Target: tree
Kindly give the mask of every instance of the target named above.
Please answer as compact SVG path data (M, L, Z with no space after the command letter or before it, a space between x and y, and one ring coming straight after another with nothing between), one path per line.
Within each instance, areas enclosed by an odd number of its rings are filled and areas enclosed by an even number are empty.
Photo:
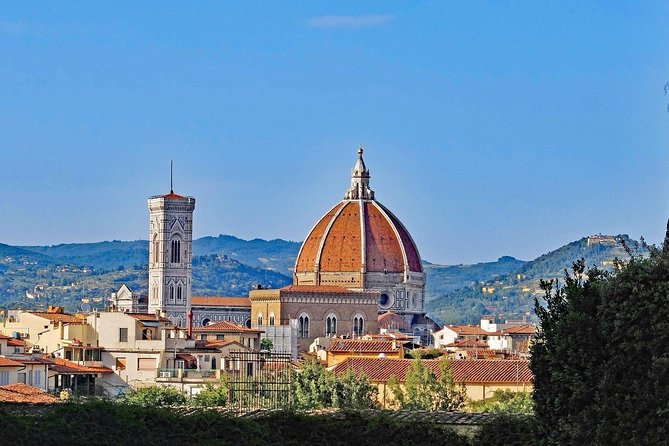
M405 382L402 387L396 376L391 376L388 385L394 396L395 402L401 409L412 410L457 410L463 407L466 398L464 387L455 385L449 363L445 356L439 362L440 371L438 379L435 373L430 370L420 358L414 358L407 372Z
M315 409L328 408L351 409L364 409L376 407L378 390L366 377L357 375L351 370L338 377L317 361L313 360L306 362L294 376L292 382L292 390L295 409Z
M124 396L122 401L128 404L151 407L175 405L186 404L186 397L184 393L172 387L162 386L151 386L137 389Z
M634 255L626 264L618 263L616 274L608 274L595 269L585 270L584 261L577 262L570 274L565 273L565 284L560 286L554 282L544 284L547 307L541 307L536 301L536 311L541 321L541 327L532 349L531 368L534 374L534 397L535 411L542 439L548 444L637 444L642 445L665 444L669 434L669 389L666 384L669 380L669 254L652 247L649 257L643 258Z
M191 399L191 404L197 406L213 407L224 406L228 403L228 394L229 390L226 379L224 377L219 385L206 384L204 388Z
M493 391L493 396L484 400L472 402L470 408L475 412L481 412L503 414L510 414L529 415L533 414L533 407L532 394L529 392L517 392L509 390L500 389Z
M273 343L271 339L267 338L263 338L261 341L260 345L260 349L263 350L268 350L266 351L272 350L273 346Z

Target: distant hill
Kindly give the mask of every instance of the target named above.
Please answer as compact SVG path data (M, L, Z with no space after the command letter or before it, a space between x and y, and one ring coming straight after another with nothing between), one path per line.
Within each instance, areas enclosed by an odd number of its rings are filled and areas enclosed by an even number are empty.
M618 239L632 248L637 243L624 234L615 238L606 236L586 237L568 244L528 262L505 256L496 261L471 265L441 265L423 262L427 278L426 307L430 315L440 322L453 323L475 323L482 314L491 314L503 319L519 318L528 315L532 318L534 297L541 296L538 281L562 276L564 269L583 256L588 265L610 268L613 258L627 259L627 253ZM126 282L135 291L146 292L147 278L148 241L137 240L21 247L0 244L0 305L64 304L68 309L77 309L83 299L92 299L93 307L102 307L102 300ZM257 283L277 288L289 284L300 243L282 240L243 240L227 234L214 237L204 237L194 241L193 290L195 294L244 295Z
M495 262L482 263L470 265L454 265L450 266L434 264L425 261L423 265L427 278L427 288L426 299L429 301L445 293L467 286L471 286L478 282L493 280L498 277L507 275L519 269L527 263L509 256L505 256L500 258Z
M260 239L244 240L228 235L220 235L216 237L203 237L194 241L194 255L206 255L210 254L225 255L230 258L253 267L269 269L286 275L291 276L300 247L301 243L277 239L268 241Z
M626 260L630 257L623 244L642 253L644 249L638 247L638 243L626 235L586 237L568 244L528 262L521 262L518 268L510 269L504 274L505 267L514 264L507 259L493 263L505 263L498 268L490 264L484 264L483 271L498 269L500 275L495 278L480 279L460 288L434 292L435 288L428 287L428 296L426 308L430 315L442 323L476 323L482 315L493 315L502 320L509 319L534 318L534 297L542 298L543 294L539 286L541 279L563 278L565 269L570 268L574 262L581 258L585 259L586 263L590 268L594 266L604 269L612 269L614 259ZM428 283L435 278L428 278Z
M63 244L49 246L36 246L10 247L15 249L44 255L53 262L58 263L92 267L96 269L115 269L121 266L128 268L136 266L142 267L148 262L148 241L144 240L130 241L115 241ZM194 256L211 254L222 255L253 267L270 269L288 275L292 275L292 271L301 243L293 242L278 239L269 241L259 239L245 240L229 235L220 235L216 237L209 236L193 240L193 252Z

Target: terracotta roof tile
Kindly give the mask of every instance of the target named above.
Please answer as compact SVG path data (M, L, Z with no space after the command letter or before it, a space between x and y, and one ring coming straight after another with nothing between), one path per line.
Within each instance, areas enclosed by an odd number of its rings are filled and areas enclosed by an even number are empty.
M357 202L349 202L342 210L335 220L326 236L325 242L323 246L320 258L320 270L328 272L338 272L347 271L356 272L360 271L362 263L362 253L360 206Z
M0 357L0 367L23 367L23 363L4 357Z
M344 202L340 202L331 209L322 217L309 234L303 244L299 253L296 263L295 272L305 272L314 271L316 260L324 233L332 219L344 204Z
M192 296L191 304L194 306L207 306L230 307L251 307L251 303L248 297L209 296Z
M50 404L60 402L60 399L54 396L49 394L38 388L20 383L15 384L0 386L0 402L19 403L46 404Z
M450 363L455 383L519 383L524 384L531 383L533 376L529 367L529 362L522 360L451 360ZM401 382L405 381L407 372L413 360L409 359L377 358L352 357L333 367L336 374L344 373L350 369L356 373L363 374L374 382L385 382L393 375ZM440 359L422 361L435 375L440 376Z
M476 336L483 336L494 335L495 333L488 332L482 329L478 326L470 325L445 325L443 329L447 328L452 331L459 335Z
M523 334L532 335L537 332L537 327L534 325L524 325L520 326L514 326L503 329L502 332L508 334Z
M365 205L366 220L365 218L365 238L367 255L366 262L367 271L372 272L404 272L404 260L400 243L389 221L376 204L368 201Z
M76 316L70 314L58 313L32 312L29 313L42 318L55 322L60 322L68 324L84 324L86 323L85 319L76 317Z
M107 367L98 367L81 365L75 362L67 360L60 358L56 358L53 360L54 364L50 368L55 371L62 374L64 373L75 374L103 373L114 373L113 370Z
M12 339L8 339L7 344L8 346L21 347L25 347L25 341L24 341L20 339L10 338Z

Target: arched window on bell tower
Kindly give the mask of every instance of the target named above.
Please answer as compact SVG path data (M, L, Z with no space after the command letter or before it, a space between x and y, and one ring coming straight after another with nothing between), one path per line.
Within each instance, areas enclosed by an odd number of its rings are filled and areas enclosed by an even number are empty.
M171 263L181 263L181 254L180 241L178 238L174 238L171 242L171 255L170 259Z
M153 237L152 242L153 256L152 263L157 264L159 260L159 249L158 234L154 234Z

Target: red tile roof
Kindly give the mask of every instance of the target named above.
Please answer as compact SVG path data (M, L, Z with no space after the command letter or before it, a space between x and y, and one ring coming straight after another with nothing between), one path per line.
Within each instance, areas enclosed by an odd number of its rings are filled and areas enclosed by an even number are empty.
M2 357L0 357L0 367L23 367L23 363L8 358Z
M8 339L7 344L8 346L21 347L25 347L25 341L19 339L11 338L13 339Z
M356 201L344 200L336 205L316 224L307 237L298 255L295 272L359 272L364 264L368 272L378 272L399 273L405 271L423 272L418 251L413 241L403 225L389 210L375 201Z
M537 327L533 325L524 325L520 326L513 326L502 330L503 333L508 334L521 334L532 335L537 332Z
M11 337L9 336L5 336L7 335L0 334L0 339L11 339Z
M166 194L158 196L157 198L173 199L186 200L186 197L171 192L168 194Z
M41 390L35 387L20 383L0 386L0 402L19 403L46 404L50 404L60 402L60 399Z
M326 350L329 352L341 353L348 352L371 353L395 353L399 351L402 342L383 340L370 340L334 339Z
M42 318L49 320L53 322L61 322L67 324L84 324L86 323L85 319L79 318L71 314L57 313L33 312L29 312L29 313Z
M81 365L75 362L70 361L60 358L54 358L54 364L50 368L55 371L62 374L79 374L102 373L113 373L113 370L107 367L98 367Z
M231 307L251 307L251 303L248 297L241 297L207 296L192 296L191 302L193 306L208 306Z
M215 323L206 326L193 328L193 332L205 333L203 332L241 333L262 333L262 331L248 328L240 325L235 324L231 322L223 321Z
M451 360L450 364L455 382L460 383L517 383L524 384L531 383L533 378L528 361L520 360ZM413 360L409 359L377 358L352 357L333 367L336 374L344 373L350 369L357 373L366 375L372 382L386 382L393 375L401 382L405 381L407 372ZM440 359L424 360L422 361L435 375L440 376Z
M481 326L467 325L444 325L444 329L448 328L450 330L460 335L473 336L480 336L495 335L496 333L487 332L479 327Z

